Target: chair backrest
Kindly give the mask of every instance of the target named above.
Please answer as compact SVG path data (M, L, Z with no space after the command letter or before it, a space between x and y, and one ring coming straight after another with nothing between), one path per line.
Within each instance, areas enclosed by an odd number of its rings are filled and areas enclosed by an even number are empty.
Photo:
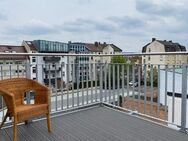
M16 105L18 106L23 104L23 101L25 93L26 92L29 90L32 90L35 86L36 84L34 83L37 83L33 80L25 78L12 78L10 79L1 80L0 83L0 89L3 90L8 91L10 93L14 94L15 102Z

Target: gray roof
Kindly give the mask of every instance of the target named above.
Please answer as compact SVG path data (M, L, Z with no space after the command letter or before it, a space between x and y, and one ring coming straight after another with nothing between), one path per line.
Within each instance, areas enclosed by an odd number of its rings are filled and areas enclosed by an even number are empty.
M165 52L179 52L184 51L182 52L186 51L186 47L179 44L180 43L175 43L171 41L169 41L163 40L165 41L159 40L155 40L153 41L158 41L159 43L163 44L165 48ZM151 44L153 42L152 40L152 42L147 44L142 48L142 52L146 52L147 46Z
M122 52L122 50L120 48L113 44L109 44L97 42L93 43L87 43L85 44L87 49L91 51L92 52L102 52L104 48L108 46L109 45L113 48L115 52Z

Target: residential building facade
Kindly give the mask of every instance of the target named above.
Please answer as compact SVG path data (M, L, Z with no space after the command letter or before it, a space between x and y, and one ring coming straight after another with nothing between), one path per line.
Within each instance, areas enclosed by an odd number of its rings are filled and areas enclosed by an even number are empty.
M142 57L142 64L152 64L157 68L157 64L160 64L163 69L166 66L164 65L169 65L170 68L172 64L173 65L180 65L186 63L187 63L187 57L180 55L146 55ZM180 45L179 43L175 43L171 41L169 41L163 40L165 41L154 39L156 38L152 38L152 42L150 43L149 43L142 48L142 53L162 52L185 52L186 50L185 46ZM148 65L148 69L150 69L150 66Z
M122 50L113 44L107 44L106 42L102 43L98 42L93 42L95 43L86 43L86 47L88 50L90 54L100 55L101 54L122 54ZM92 70L94 70L93 72L93 76L96 76L94 77L92 78L95 79L96 79L95 77L100 76L99 75L100 69L99 65L100 63L105 64L109 64L111 62L111 58L113 57L110 56L95 56L90 58L89 63L90 61L92 65L91 66Z
M28 59L27 56L13 56L5 55L7 56L1 55L0 58L0 79L4 79L18 77L24 77L28 74L26 74L27 66ZM0 52L5 53L26 53L26 51L24 47L22 46L3 45L0 45Z
M30 56L30 61L31 67L30 72L30 76L32 79L36 79L41 82L43 82L47 85L51 86L52 87L60 87L62 84L65 85L72 81L72 75L67 76L68 74L72 74L71 73L67 73L67 67L70 67L70 65L69 61L71 61L71 58L69 58L66 56L47 56L49 57L41 56ZM64 43L51 41L41 40L35 40L33 41L23 41L22 45L24 45L27 51L27 52L32 53L38 52L39 53L66 53L66 55L69 51L68 46L68 44ZM73 70L69 70L70 72ZM74 62L74 57L73 60Z
M73 82L82 81L90 80L91 76L90 71L91 73L90 69L91 71L90 64L90 58L92 57L86 56L76 56L75 61L75 67L74 71L75 77L75 81ZM69 41L68 44L69 51L71 52L71 51L76 53L77 54L88 54L89 52L87 48L86 49L86 45L85 43L77 42L73 42Z

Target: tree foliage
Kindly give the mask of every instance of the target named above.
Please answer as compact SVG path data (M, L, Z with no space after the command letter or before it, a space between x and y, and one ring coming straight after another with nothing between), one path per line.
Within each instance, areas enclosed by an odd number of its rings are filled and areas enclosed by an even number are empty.
M112 89L113 85L113 81L115 81L115 86L116 88L118 83L119 83L120 87L122 86L122 82L123 76L124 74L124 81L125 85L127 83L126 79L128 64L129 66L129 71L133 70L132 69L131 64L135 63L128 60L123 56L113 56L111 59L111 64L108 64L108 68L107 70L108 74L110 71L110 79L109 77L109 73L107 76L107 87L110 87L108 86L109 84L109 78L110 80L111 86L110 86ZM115 76L113 79L113 73L115 74L114 77ZM119 74L119 78L118 77L118 73ZM118 78L119 80L119 82L118 82ZM124 72L123 70L124 67ZM118 71L119 69L119 72Z
M147 85L151 85L151 79L153 79L153 86L156 87L158 86L158 71L156 67L153 68L153 78L151 74L152 72L151 67L149 71L147 71L147 75L148 77L147 77ZM152 77L152 78L151 77Z

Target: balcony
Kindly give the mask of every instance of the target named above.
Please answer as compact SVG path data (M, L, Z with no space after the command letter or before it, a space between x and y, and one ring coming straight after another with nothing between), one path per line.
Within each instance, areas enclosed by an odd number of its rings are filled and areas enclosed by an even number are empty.
M137 141L156 140L174 141L178 140L183 141L188 140L187 129L188 125L187 116L187 73L188 66L186 64L180 65L168 64L148 64L114 63L108 64L104 63L88 64L89 69L85 70L79 69L81 67L75 67L80 64L69 64L64 75L59 75L53 79L53 85L50 77L47 86L52 89L51 102L52 125L53 131L52 133L48 133L46 125L46 121L43 117L33 120L31 124L26 125L20 124L18 128L18 141L33 140L37 141L44 140L59 140L82 140L100 141L133 140ZM1 140L6 141L12 140L12 134L11 121L7 121L6 125L0 132ZM36 80L44 84L45 75L43 69L37 69L42 72L36 72ZM6 112L6 106L1 98L1 116L2 118ZM82 72L90 77L83 81L80 81L79 79ZM23 77L32 77L32 75L28 75L30 71L28 67L31 65L26 65L26 71ZM34 102L33 96L30 96L25 99L30 103ZM41 68L45 64L37 64L35 68ZM15 75L10 75L10 77L22 77ZM129 85L130 81L132 84L136 83L137 85ZM40 56L43 54L35 54ZM151 60L153 56L150 54ZM49 77L51 72L48 72ZM65 88L71 86L71 88ZM142 56L142 54L137 55ZM1 79L5 77L0 77Z
M61 57L45 57L42 59L46 62L56 62L60 61Z
M52 125L53 131L49 134L45 125L47 121L43 120L34 122L26 126L21 124L18 128L18 141L26 141L24 140L33 141L39 141L43 140L54 141L54 140L61 141L95 141L125 141L123 140L132 141L130 140L139 141L152 141L156 140L161 141L185 141L188 139L188 135L182 133L168 128L169 127L162 126L156 123L149 122L149 121L138 118L108 107L96 105L91 107L80 110L76 110L75 112L70 112L64 113L64 112L54 115L52 119ZM2 141L12 141L12 128L7 128L2 130L1 131Z

